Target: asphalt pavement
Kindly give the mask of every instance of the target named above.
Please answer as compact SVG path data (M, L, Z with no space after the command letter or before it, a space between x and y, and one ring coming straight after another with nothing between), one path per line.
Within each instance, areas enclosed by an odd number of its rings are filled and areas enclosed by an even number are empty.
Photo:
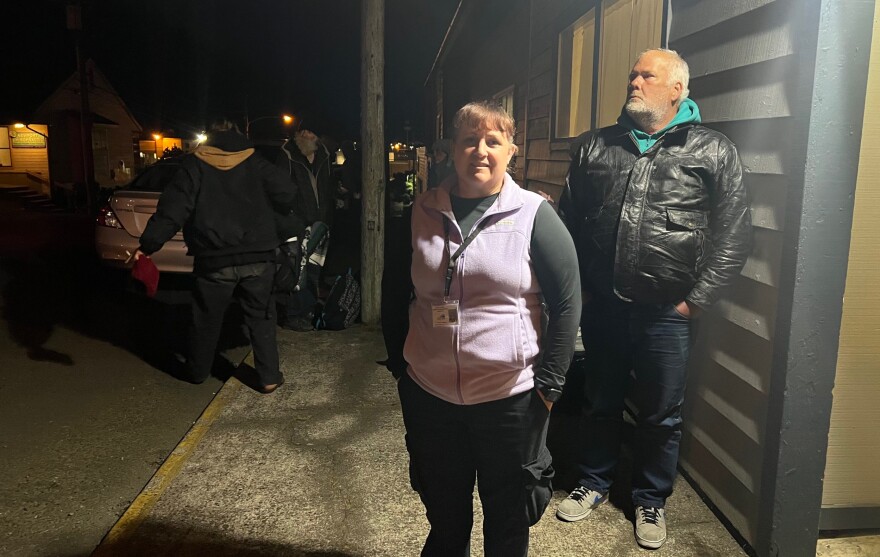
M0 433L0 556L42 557L90 554L184 437L223 383L215 379L198 386L178 381L161 370L153 357L165 344L182 335L181 306L165 305L119 289L119 277L105 272L94 257L92 219L84 215L24 212L20 202L0 195Z

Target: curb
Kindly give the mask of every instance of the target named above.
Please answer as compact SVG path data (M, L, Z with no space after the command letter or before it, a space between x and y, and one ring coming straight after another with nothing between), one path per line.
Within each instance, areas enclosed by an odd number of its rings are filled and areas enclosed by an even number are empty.
M179 474L185 464L192 455L202 439L231 399L237 394L242 385L236 378L230 378L224 384L177 446L173 450L125 512L114 525L94 551L92 557L117 555L120 544L133 535L141 524L147 519L152 508Z

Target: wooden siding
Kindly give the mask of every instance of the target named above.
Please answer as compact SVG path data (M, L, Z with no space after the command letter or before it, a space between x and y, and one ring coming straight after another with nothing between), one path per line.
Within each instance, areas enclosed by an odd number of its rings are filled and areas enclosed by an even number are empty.
M880 421L880 376L877 372L880 353L880 272L877 262L878 249L877 245L876 216L880 210L880 164L874 152L880 134L880 21L875 13L874 29L858 175L855 197L854 215L842 319L822 500L823 508L880 507L880 446L878 442L877 425Z
M769 395L777 317L776 313L781 285L780 269L785 245L786 202L795 169L789 168L788 140L793 113L794 47L795 41L789 1L731 0L673 0L669 47L680 51L691 67L691 97L699 104L705 124L724 133L736 143L744 166L744 181L749 191L754 229L753 249L740 278L702 323L692 361L680 462L682 466L745 539L754 544L758 532Z
M529 64L528 118L527 127L528 131L526 151L527 164L525 187L534 191L543 191L558 200L564 185L569 163L569 141L554 141L552 124L555 113L557 71L556 63L559 33L595 5L595 1L559 0L543 0L539 2L532 1L531 57Z

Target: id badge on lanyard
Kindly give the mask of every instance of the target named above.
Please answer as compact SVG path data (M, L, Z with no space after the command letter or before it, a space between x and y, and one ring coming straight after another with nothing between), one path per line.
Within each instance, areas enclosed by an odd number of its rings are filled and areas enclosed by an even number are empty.
M488 225L489 219L484 219L461 244L454 254L450 254L448 265L446 270L444 296L443 303L436 304L432 304L432 322L434 327L442 327L455 326L459 325L459 300L449 300L452 279L456 270L457 261L465 249L483 228ZM448 254L450 253L449 242L449 221L444 219L444 229L446 237L446 249Z
M458 300L453 300L440 304L432 304L432 321L434 327L454 326L459 324L459 304Z

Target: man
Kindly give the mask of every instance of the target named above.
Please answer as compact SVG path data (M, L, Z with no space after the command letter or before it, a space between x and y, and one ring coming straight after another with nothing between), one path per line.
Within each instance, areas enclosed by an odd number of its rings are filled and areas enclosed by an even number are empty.
M687 97L689 74L686 62L673 50L656 49L643 52L630 73L627 99L616 125L584 134L578 141L559 208L576 243L586 303L581 324L587 364L582 446L578 453L580 484L558 507L557 517L566 521L581 520L606 500L618 459L625 396L635 405L636 425L633 443L632 502L635 507L635 539L641 547L658 548L666 541L665 502L673 490L681 433L681 416L693 319L712 304L739 273L750 251L750 218L740 162L734 145L723 135L700 125L698 106Z
M287 141L283 144L276 165L289 175L292 181L298 186L299 194L297 213L309 228L310 236L301 250L309 261L304 270L305 276L299 280L300 288L288 297L282 327L296 331L308 331L313 329L314 308L317 301L320 271L327 248L326 234L331 224L335 206L333 178L327 149L320 143L316 134L307 127L302 127L295 133L293 142ZM297 238L301 243L304 238Z
M449 176L455 173L453 163L450 157L451 149L451 141L447 139L439 139L432 145L432 153L433 155L429 169L428 175L427 188L431 189L436 187Z
M161 196L155 213L150 219L140 239L140 248L134 255L135 259L155 253L182 228L185 241L194 260L195 283L187 360L192 382L201 383L210 375L226 309L233 297L241 304L253 351L260 392L271 393L285 381L279 367L272 294L275 250L279 242L273 212L287 213L296 205L297 189L284 174L260 156L254 156L254 148L234 123L221 118L211 126L207 141L182 160L181 167Z

